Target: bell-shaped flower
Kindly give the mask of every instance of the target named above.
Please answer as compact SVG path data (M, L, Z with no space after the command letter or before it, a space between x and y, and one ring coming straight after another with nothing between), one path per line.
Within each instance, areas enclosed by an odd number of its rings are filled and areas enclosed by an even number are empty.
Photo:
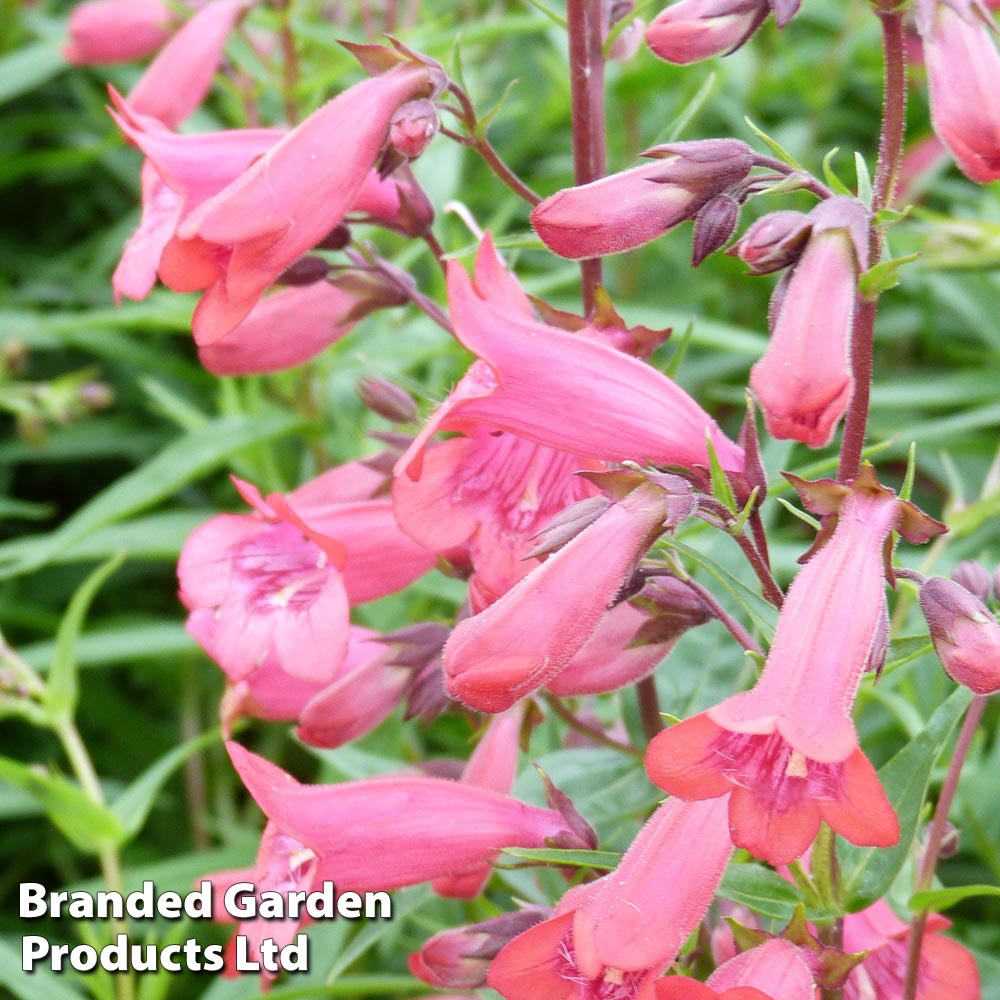
M655 157L655 162L559 192L543 200L531 213L532 226L549 250L568 259L592 258L619 253L644 245L696 214L711 198L746 178L753 165L753 153L745 143L732 139L714 139L672 143L652 148L643 155Z
M664 9L649 25L646 32L646 42L652 52L661 59L676 64L688 64L719 55L727 55L742 46L764 21L770 11L769 0L681 0Z
M197 343L207 344L224 336L245 318L264 290L294 261L325 238L350 210L385 145L391 120L397 108L416 97L430 95L441 82L437 67L414 60L397 64L381 75L356 84L317 110L214 197L201 204L178 228L179 239L166 248L160 267L161 279L175 291L205 290L194 315L192 327Z
M309 284L284 288L261 299L235 328L222 338L199 348L199 358L206 369L218 375L259 374L283 370L304 363L349 333L360 320L378 308L403 304L405 297L397 286L374 275L346 274L331 281L322 278Z
M246 11L257 0L212 0L191 17L163 47L128 94L128 102L136 113L154 118L172 128L184 121L202 104L210 89L230 33Z
M619 462L627 459L695 471L709 466L706 436L710 436L723 469L736 474L743 470L743 451L723 434L711 417L674 382L648 365L597 340L568 333L532 319L509 290L511 283L498 259L491 239L486 235L477 254L474 280L454 261L448 264L448 294L451 315L457 338L479 358L432 417L400 461L395 474L419 478L429 439L438 431L461 431L482 423L512 433L549 448L596 460Z
M773 939L734 957L716 969L704 984L686 977L668 977L656 983L656 1000L813 1000L817 991L812 973L800 956L799 949L788 941Z
M855 388L851 365L851 342L859 272L867 267L867 209L854 199L839 197L822 202L809 215L810 236L796 264L775 290L770 313L771 339L765 355L751 369L750 384L763 409L768 430L776 438L792 438L817 449L828 444Z
M238 484L245 498L257 508L256 514L220 514L195 530L184 545L178 566L181 599L192 613L207 609L212 616L193 619L191 628L234 683L243 680L273 656L279 670L307 681L328 681L344 659L347 647L349 603L363 603L402 588L433 566L434 555L416 544L397 529L388 499L353 500L351 487L343 485L353 469L325 474L286 497L275 494L264 500L250 484ZM368 470L357 475L358 493L372 489Z
M843 988L844 1000L861 1000L902 997L908 958L910 927L896 916L885 901L879 900L868 909L844 916L843 947L848 953L867 952L866 957L850 974ZM948 920L932 913L927 920L921 948L915 1000L979 1000L982 995L980 977L975 958L961 944L938 933L950 925Z
M462 873L506 847L541 847L551 839L564 846L591 847L581 839L561 813L553 809L536 807L485 788L445 779L405 775L380 777L331 785L302 785L279 768L231 742L226 746L245 786L272 823L315 855L323 879L332 879L338 887L386 891Z
M659 486L646 482L638 485L566 545L533 570L493 605L458 624L445 646L443 658L447 694L482 712L501 712L557 676L592 637L621 589L626 585L649 546L665 530L670 519L673 497Z
M732 852L724 801L689 803L669 798L646 822L615 871L593 883L579 886L566 894L555 916L518 936L498 954L489 971L488 984L508 1000L602 1000L611 996L617 1000L653 1000L653 981L669 966L710 905Z
M520 735L525 715L526 704L522 702L491 719L462 772L460 781L505 794L511 794L516 776ZM432 889L441 896L470 899L480 894L491 874L490 859L473 866L465 872L434 879Z
M935 132L951 152L964 174L974 181L985 183L1000 179L1000 108L995 97L1000 91L1000 56L995 39L996 27L992 14L980 0L920 0L917 6L917 25L923 39L930 94L931 118Z
M920 589L920 606L928 625L935 650L945 670L952 679L980 695L991 694L1000 690L1000 624L981 601L957 582L939 577L928 579Z
M107 65L144 58L159 49L168 39L175 25L176 16L170 5L159 0L89 0L74 6L67 23L68 40L61 50L67 61L76 65Z
M830 483L797 484L813 510L835 519L836 530L796 577L787 594L764 671L754 687L657 735L650 745L645 765L652 781L672 794L693 800L731 793L729 811L733 842L773 864L784 864L804 854L823 821L855 845L890 846L898 840L898 821L873 768L859 746L850 711L863 673L885 644L885 548L894 529L912 541L925 541L945 528L879 486L869 465L851 488Z

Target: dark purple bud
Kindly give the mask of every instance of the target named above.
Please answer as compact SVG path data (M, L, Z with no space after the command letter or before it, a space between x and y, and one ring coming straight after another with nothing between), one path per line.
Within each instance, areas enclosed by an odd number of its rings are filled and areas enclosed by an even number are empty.
M966 560L959 563L952 569L951 576L953 580L967 590L981 601L986 602L990 597L992 582L989 572L976 560Z
M312 256L306 256L301 258L284 271L276 280L277 285L298 287L311 285L324 279L329 271L329 264L320 257Z
M686 583L672 576L656 576L648 579L645 586L634 602L651 615L650 620L641 627L632 643L633 646L665 642L675 638L692 628L705 623L714 617L712 610Z
M723 193L714 197L700 210L695 219L693 237L692 266L697 267L705 258L723 247L733 235L739 220L740 204L735 198L728 194Z
M426 665L414 678L408 690L404 719L418 718L426 722L430 722L449 708L453 703L444 690L441 659L435 658Z
M561 814L567 824L568 830L557 838L550 838L551 846L568 849L596 849L598 842L597 834L587 821L581 816L568 796L556 787L541 769L535 765L543 784L547 806Z
M337 224L323 240L317 245L317 249L336 251L343 249L350 243L351 237L350 227L345 223L342 222Z
M416 403L406 390L394 383L376 376L365 376L358 381L356 388L357 394L365 406L373 412L395 423L405 424L415 421L419 415Z
M752 274L760 275L774 272L793 264L801 254L809 237L810 228L807 216L801 212L787 210L767 214L750 226L738 242L726 252L730 255L739 257L748 265Z
M425 665L439 655L451 631L441 623L427 622L412 625L380 636L380 642L395 646L390 662L394 666L403 666L422 669Z

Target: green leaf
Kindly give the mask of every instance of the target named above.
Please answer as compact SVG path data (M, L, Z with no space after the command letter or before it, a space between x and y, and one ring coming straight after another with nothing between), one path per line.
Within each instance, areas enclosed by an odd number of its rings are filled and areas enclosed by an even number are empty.
M671 379L676 379L678 371L694 334L695 320L693 316L687 324L667 364L664 369L664 373Z
M29 973L23 971L21 957L6 941L0 941L0 981L10 992L11 996L26 1000L38 1000L43 997L47 1000L82 1000L83 994L71 988L62 976L56 974L46 967L44 961Z
M563 30L567 29L567 20L538 0L522 0L527 4L546 16L557 26Z
M92 572L74 594L60 623L55 642L55 650L46 687L46 705L53 718L70 719L74 715L78 698L78 687L76 645L92 600L102 585L124 563L125 553L119 553Z
M497 249L535 249L542 250L546 249L540 238L532 230L508 235L494 239L494 243ZM471 256L479 250L479 242L467 245L443 255L442 260L460 259Z
M969 898L980 896L1000 897L1000 887L993 885L987 885L979 884L928 890L914 894L909 901L909 908L914 911L926 910L934 912L941 912Z
M881 294L899 285L899 272L902 266L919 258L920 253L913 253L902 257L892 258L879 262L860 275L858 281L859 294L868 302L876 302Z
M933 767L973 695L967 689L959 688L936 710L921 733L912 740L879 770L879 777L889 799L899 818L901 834L898 844L890 848L857 847L842 841L837 846L843 875L842 894L848 912L858 912L886 895L906 859L915 835Z
M780 144L756 125L750 118L745 116L744 120L747 125L769 148L778 158L803 174L808 174L806 168L800 163Z
M706 445L709 457L710 471L711 493L713 497L735 516L739 513L732 489L719 460L710 433L706 432Z
M827 184L836 194L853 198L854 194L850 189L839 177L832 168L832 162L839 151L839 147L833 147L824 157L822 164L822 168L825 180Z
M866 162L861 153L856 151L854 155L857 184L857 196L866 206L870 208L872 204L873 196L872 179Z
M610 871L617 868L622 856L614 851L567 850L548 848L506 848L502 854L521 860L570 867L588 868L603 871Z
M137 834L145 822L163 785L186 760L205 747L221 740L221 731L214 730L203 734L174 748L149 767L111 803L110 808L119 821L123 831L122 842L129 840Z
M475 134L477 138L484 138L490 124L500 111L507 100L512 90L520 81L516 79L511 79L505 87L503 92L498 100L491 109L478 119L475 130Z
M821 522L782 497L775 497L774 499L796 518L818 531L821 527Z
M289 414L218 417L201 429L179 437L138 469L120 479L82 507L53 532L33 537L30 549L16 542L0 545L0 579L16 576L38 569L58 554L60 550L79 541L97 529L143 511L175 493L185 485L206 475L222 465L234 455L252 446L302 430L307 426L300 418Z
M0 756L0 780L5 781L31 794L43 807L47 816L69 841L82 851L96 854L104 847L115 844L121 839L122 829L117 817L107 808L93 801L79 787L60 775L52 774Z
M681 136L689 124L697 115L714 91L718 78L716 72L710 72L697 92L668 127L666 134L668 142L674 142ZM631 16L623 19L617 27L621 30L631 21ZM606 46L606 52L612 40L610 38ZM633 10L633 16L637 12Z
M775 872L753 863L731 864L726 871L718 892L725 898L744 905L755 912L776 920L789 921L800 900L797 888Z
M0 58L0 104L7 102L39 86L68 68L68 64L60 51L60 41L56 39L47 39L24 46L20 49Z
M908 452L907 466L903 482L900 489L899 495L902 500L907 501L911 499L916 470L916 442L911 442Z

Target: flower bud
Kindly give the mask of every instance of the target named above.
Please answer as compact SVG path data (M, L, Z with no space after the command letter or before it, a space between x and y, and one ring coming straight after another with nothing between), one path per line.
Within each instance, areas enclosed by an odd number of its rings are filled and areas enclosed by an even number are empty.
M949 676L978 694L990 694L1000 689L1000 626L984 604L958 583L941 577L930 578L921 588L919 600L938 657Z
M430 985L445 989L475 989L485 985L487 972L492 961L500 950L511 940L545 918L548 914L540 908L531 908L502 915L479 923L440 932L429 939L418 952L410 955L408 962L411 973Z
M439 129L440 122L437 110L432 101L428 99L419 99L404 104L396 112L390 124L389 141L391 146L406 159L411 160L419 156Z
M740 205L736 198L729 194L723 193L712 198L701 210L696 217L694 225L692 260L692 266L696 267L707 257L721 248L731 237L739 221Z
M329 264L320 257L306 256L297 261L284 271L276 280L277 285L299 287L313 284L325 278L329 271Z
M646 40L652 52L661 59L675 64L688 64L719 55L729 54L739 48L760 26L769 13L768 0L681 0L660 13L651 23L646 33Z
M804 249L810 230L808 218L804 213L786 210L767 214L751 225L737 243L726 252L730 255L737 256L748 265L752 274L761 275L777 271L795 263Z
M967 590L981 601L986 602L990 596L992 582L989 572L976 560L963 560L952 569L951 576L954 581Z
M69 40L61 51L65 59L75 65L103 65L120 63L143 58L153 53L167 41L176 22L176 18L170 4L155 0L91 0L76 6L71 13L67 25Z
M393 422L403 424L415 421L418 415L416 403L407 391L394 383L376 376L366 376L358 381L356 389L359 397L366 407L375 413Z
M351 238L351 231L349 226L343 222L339 222L316 246L317 249L321 249L335 251L343 249L349 245Z
M611 505L612 501L603 495L596 495L580 501L566 508L533 536L532 540L538 540L538 545L527 554L525 558L536 558L555 551L577 536L581 531L599 518Z

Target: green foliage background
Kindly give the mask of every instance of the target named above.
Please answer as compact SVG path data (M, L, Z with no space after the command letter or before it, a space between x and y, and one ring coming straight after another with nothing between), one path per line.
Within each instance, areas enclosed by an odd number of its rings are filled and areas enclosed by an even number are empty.
M124 241L138 221L139 154L125 147L104 109L106 80L127 91L137 66L71 71L57 55L69 3L1 1L0 41L0 346L28 352L23 371L0 382L0 408L15 409L27 390L56 408L77 397L70 375L83 369L113 389L112 407L32 428L0 416L0 628L9 644L41 672L58 660L56 635L74 593L95 566L121 551L125 560L100 587L78 640L65 625L63 669L79 668L78 724L121 827L126 883L184 890L203 872L250 862L262 822L232 773L214 732L222 676L184 633L173 567L187 532L217 511L240 509L226 474L231 470L269 490L290 488L331 462L373 451L365 432L387 428L358 403L353 385L365 373L394 378L429 411L469 362L466 353L414 309L378 313L305 369L264 378L217 380L199 367L187 328L193 301L158 289L146 302L114 306L108 279ZM953 527L946 539L921 552L903 546L903 561L944 573L959 559L977 557L992 571L998 559L1000 380L1000 189L973 186L949 166L921 180L921 204L888 235L894 255L921 251L880 309L870 439L883 480L899 485L912 441L917 447L916 500ZM877 21L862 0L806 0L801 16L781 34L770 26L733 57L686 68L665 66L646 52L609 69L609 169L625 169L641 149L669 139L731 135L754 141L745 114L815 172L834 146L833 169L853 189L856 152L873 174L881 74ZM518 80L491 126L491 140L513 167L543 195L571 182L565 34L539 3L426 0L402 39L454 69L460 56L469 91L484 113ZM608 262L606 283L625 318L678 331L656 360L666 365L689 323L694 323L678 379L733 432L740 422L747 372L764 347L771 278L747 278L739 262L717 254L692 275L688 226L651 246ZM58 742L49 731L13 715L0 732L0 938L0 983L20 997L114 996L109 975L26 977L19 972L20 935L30 931L73 943L106 930L55 922L26 926L15 915L18 882L96 888L90 817L25 777L68 773ZM342 922L312 930L313 972L277 987L272 997L411 996L428 992L405 973L405 956L434 931L508 908L510 895L548 903L565 885L552 872L500 871L487 898L466 904L436 900L424 888L398 893L395 921L358 930ZM439 138L415 168L440 214L435 230L449 252L467 254L474 238L445 203L458 198L481 226L506 237L525 287L565 308L575 307L578 269L532 246L525 208L467 151ZM453 714L424 729L395 717L359 743L332 753L303 749L281 725L254 724L240 738L306 780L343 780L395 769L400 761L467 755L474 724ZM953 688L927 651L906 583L895 603L896 643L883 681L863 686L858 719L867 752L881 765L920 730ZM605 850L623 850L657 795L637 764L608 750L562 751L551 719L536 732L531 753L599 828ZM963 777L952 820L962 829L961 851L939 869L944 884L996 884L1000 876L1000 756L996 705L990 705ZM721 628L711 625L687 636L658 678L663 709L678 717L706 707L751 675ZM293 21L304 69L296 99L306 113L362 75L335 38L362 39L360 27L323 19L335 5L294 0ZM462 597L462 585L435 574L398 595L356 610L358 622L386 630L425 618L447 621ZM1000 996L1000 900L980 894L953 907L957 935L980 954L986 998ZM258 983L194 975L144 977L139 999L202 997L223 1000L257 996ZM811 532L772 499L765 508L781 577L788 580ZM782 468L813 475L832 469L834 455L768 441L765 456L779 496ZM444 301L441 279L426 252L380 232L372 237L438 301ZM241 38L233 38L228 55L250 78L266 119L281 117L275 79ZM244 125L240 98L225 78L189 127L205 129ZM745 581L730 542L697 528L680 540ZM138 928L160 942L196 934L205 943L224 940L222 929L159 924ZM920 67L908 113L913 140L930 133ZM629 695L603 697L599 711L640 731ZM755 199L744 217L810 202L794 195ZM736 588L719 596L747 621L747 598ZM891 898L905 906L913 876L908 862ZM538 782L526 763L518 791L538 801ZM183 761L174 750L205 733L202 752ZM277 14L261 8L250 23L273 28ZM940 758L931 773L932 789L944 773ZM773 884L761 894L775 908Z

